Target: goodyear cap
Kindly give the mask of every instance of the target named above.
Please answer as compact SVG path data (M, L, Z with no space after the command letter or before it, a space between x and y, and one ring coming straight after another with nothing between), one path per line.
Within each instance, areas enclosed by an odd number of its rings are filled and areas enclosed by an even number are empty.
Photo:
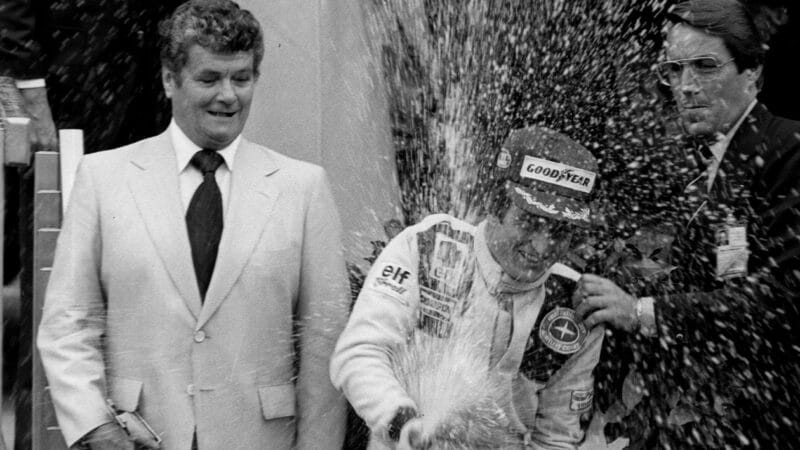
M562 134L542 126L533 126L526 128L513 130L503 144L496 160L495 175L506 180L507 194L518 207L537 215L566 221L585 227L591 225L591 212L589 202L598 179L598 167L596 159L586 148Z

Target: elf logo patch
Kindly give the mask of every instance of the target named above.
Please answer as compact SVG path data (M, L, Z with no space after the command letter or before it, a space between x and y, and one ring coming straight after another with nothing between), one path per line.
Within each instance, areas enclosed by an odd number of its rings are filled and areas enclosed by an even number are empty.
M381 271L381 277L386 278L391 278L391 280L395 281L398 285L402 285L405 280L410 276L410 271L409 271L398 265L386 264Z
M396 297L402 296L408 292L407 285L412 273L401 265L394 263L385 263L378 272L371 286L374 290Z

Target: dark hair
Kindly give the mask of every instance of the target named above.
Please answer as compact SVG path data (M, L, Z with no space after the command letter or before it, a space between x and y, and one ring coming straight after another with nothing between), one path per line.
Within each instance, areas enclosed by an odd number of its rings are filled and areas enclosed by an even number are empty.
M751 12L744 4L737 0L690 0L673 6L668 13L668 19L675 23L683 23L703 30L707 33L721 38L734 59L739 72L748 69L753 69L763 64L767 49L766 40L759 31Z
M161 62L164 67L175 73L180 72L187 62L189 48L196 44L210 51L224 53L253 52L254 73L258 75L264 52L263 34L260 25L250 11L242 9L232 0L190 0L177 8L171 16L163 21L159 27L159 42Z

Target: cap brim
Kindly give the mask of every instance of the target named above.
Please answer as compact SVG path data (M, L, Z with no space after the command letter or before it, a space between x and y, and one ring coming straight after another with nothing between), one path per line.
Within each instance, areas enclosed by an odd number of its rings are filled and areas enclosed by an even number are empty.
M516 183L510 182L507 188L507 194L512 200L516 206L528 212L544 217L565 221L583 227L588 227L592 226L591 212L588 204L579 200L550 193L526 188Z

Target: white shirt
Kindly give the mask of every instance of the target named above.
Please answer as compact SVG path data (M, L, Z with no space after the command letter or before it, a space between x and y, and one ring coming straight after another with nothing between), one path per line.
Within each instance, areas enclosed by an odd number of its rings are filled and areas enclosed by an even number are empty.
M189 139L173 119L170 124L168 129L176 155L177 167L180 188L181 198L185 213L196 190L203 181L203 176L200 170L189 163L196 152L202 149ZM221 193L223 208L226 212L230 193L230 183L235 155L241 141L241 135L236 137L232 143L217 152L224 158L224 163L215 171L215 178Z
M20 89L43 88L47 86L44 78L37 78L35 79L26 79L24 80L20 79L16 79L15 82L17 88Z
M733 137L745 119L756 105L757 100L753 100L730 130L724 135L720 135L716 143L708 147L712 154L711 161L706 171L707 177L706 184L709 192L711 188L718 172L722 160Z

